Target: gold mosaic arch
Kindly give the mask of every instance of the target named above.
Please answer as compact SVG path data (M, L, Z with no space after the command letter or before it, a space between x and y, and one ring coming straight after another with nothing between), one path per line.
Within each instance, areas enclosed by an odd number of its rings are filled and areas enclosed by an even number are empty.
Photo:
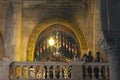
M80 45L80 49L83 50L87 50L87 46L85 38L82 32L79 28L72 24L66 21L62 20L61 20L55 19L57 20L52 20L46 21L40 24L39 26L35 27L35 28L30 36L27 48L27 61L33 61L34 57L34 50L36 43L36 42L38 38L40 33L48 27L54 25L55 24L59 24L63 25L67 27L71 30L73 31L77 38Z

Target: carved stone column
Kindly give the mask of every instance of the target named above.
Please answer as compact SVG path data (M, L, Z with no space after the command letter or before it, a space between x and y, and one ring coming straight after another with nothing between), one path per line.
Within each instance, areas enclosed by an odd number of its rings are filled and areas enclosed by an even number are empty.
M119 80L120 74L120 52L117 47L110 46L106 41L103 35L100 40L100 44L104 51L107 53L109 62L110 78L110 80Z
M20 61L21 59L21 37L22 23L22 0L12 0L13 12L13 16L12 20L13 24L12 22L13 30L12 41L13 47L12 50L13 48L13 53L12 57L13 61Z

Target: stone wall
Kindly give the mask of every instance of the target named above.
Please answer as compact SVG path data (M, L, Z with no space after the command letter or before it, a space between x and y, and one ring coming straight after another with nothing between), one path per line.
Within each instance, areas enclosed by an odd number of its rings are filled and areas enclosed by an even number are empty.
M7 49L8 45L4 43L8 42L10 41L6 40L6 34L10 32L6 32L6 30L9 28L6 28L6 24L7 26L6 21L6 16L7 18L6 14L7 12L7 8L9 1L7 0L1 0L0 3L0 37L1 35L0 39L1 43L0 41L1 53L0 55L3 57L5 57L1 60L6 60L6 57L8 57L7 54L10 54L8 53L6 54L6 51L8 48ZM10 37L10 36L9 35L9 37ZM7 45L7 46L6 47L6 45ZM1 55L1 54L2 54L3 55Z
M76 22L75 23L76 19L75 21L76 13L78 16L77 12L80 10L81 13L79 13L81 19L82 17L83 19L82 15L84 15L84 11L81 11L84 10L84 6L85 7L83 3L81 3L81 1L78 3L77 3L74 1L70 2L72 1L64 2L64 4L65 5L61 5L62 2L63 4L62 0L61 2L58 2L56 1L52 3L51 1L49 2L42 3L44 2L42 2L38 5L35 5L31 3L32 5L32 6L28 4L27 4L28 3L24 4L23 13L23 21L22 36L23 34L22 40L23 46L22 46L23 48L22 49L24 57L24 61L26 58L26 50L29 38L32 32L35 27L39 27L38 24L39 26L42 22L56 18L65 20L69 22L71 22L75 24ZM80 28L82 27L80 25L76 25ZM70 3L72 7L69 7L69 5ZM56 3L58 5L52 5ZM42 4L43 3L45 5L39 5ZM72 5L75 4L77 5ZM27 7L25 6L27 5ZM28 6L29 5L29 8Z
M50 19L55 18L60 18L70 22L76 24L77 27L81 29L84 35L87 42L88 50L90 50L92 51L94 56L96 51L101 51L99 52L104 53L99 46L97 41L98 41L101 31L100 27L101 27L100 19L100 15L99 0L98 1L94 0L89 0L86 2L82 1L78 1L78 2L73 0L64 2L60 1L61 2L53 1L55 2L47 1L44 2L44 1L37 5L36 4L34 1L33 4L31 0L31 2L24 1L20 4L22 4L22 21L20 25L21 25L21 31L14 26L16 25L13 23L16 23L13 19L12 17L16 15L13 15L14 11L14 5L8 0L4 0L6 1L0 1L0 21L1 25L0 30L4 38L5 46L5 56L11 60L13 60L13 57L16 56L12 53L14 53L22 55L20 59L20 60L25 61L26 61L26 51L29 39L35 27L38 27L39 24L43 22ZM18 44L21 44L21 47L20 52L16 51L14 52L15 49L17 49L15 44L19 43L17 42L21 42ZM15 37L15 33L12 33L15 31L16 33L18 29L19 33L21 33L16 35L20 35ZM15 38L20 38L22 40L20 41L18 39ZM18 0L12 0L13 2ZM86 51L84 52L83 50L83 53L87 53Z
M74 23L78 24L78 27L81 28L81 29L83 32L85 36L87 42L88 50L89 52L89 50L92 51L94 57L95 57L95 53L98 51L101 52L102 57L105 58L106 58L106 55L102 49L101 50L99 43L98 45L99 38L102 32L101 27L101 12L100 8L101 10L100 0L88 0L86 4L87 5L85 5L81 8L80 8L77 10L75 16L76 14L75 18L76 22Z

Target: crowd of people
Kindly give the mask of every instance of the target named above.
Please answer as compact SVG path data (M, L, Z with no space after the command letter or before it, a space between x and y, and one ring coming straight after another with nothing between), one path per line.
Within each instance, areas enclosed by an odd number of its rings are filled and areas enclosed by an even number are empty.
M96 52L96 56L95 59L92 55L92 52L90 51L89 50L88 54L83 54L83 58L82 56L81 61L90 62L103 62L103 58L101 57L100 52Z

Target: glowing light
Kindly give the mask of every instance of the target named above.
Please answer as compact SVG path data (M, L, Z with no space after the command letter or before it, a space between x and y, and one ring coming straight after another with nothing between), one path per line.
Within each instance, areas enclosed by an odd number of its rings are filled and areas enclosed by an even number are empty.
M52 46L56 43L55 42L53 38L50 38L49 41L49 45Z

